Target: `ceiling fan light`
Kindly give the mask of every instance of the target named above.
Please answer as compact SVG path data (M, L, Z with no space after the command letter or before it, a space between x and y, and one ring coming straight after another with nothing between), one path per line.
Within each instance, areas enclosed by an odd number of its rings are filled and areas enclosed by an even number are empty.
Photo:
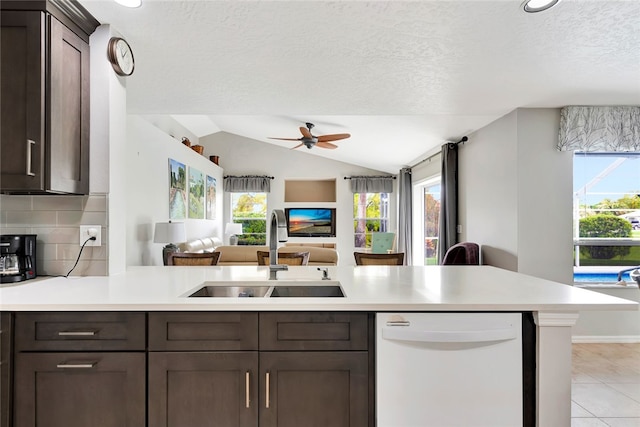
M528 13L535 13L543 11L551 8L560 2L560 0L526 0L522 6L524 11Z
M123 6L131 8L136 8L141 6L142 2L142 0L113 0L117 3Z

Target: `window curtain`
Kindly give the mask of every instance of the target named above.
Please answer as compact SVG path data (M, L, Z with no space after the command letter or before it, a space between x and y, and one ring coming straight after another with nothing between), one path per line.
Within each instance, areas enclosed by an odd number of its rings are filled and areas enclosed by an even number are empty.
M398 201L399 207L398 220L397 251L405 253L404 260L404 265L412 265L412 177L410 168L402 168L399 173L398 193Z
M439 223L438 259L440 265L448 249L452 246L457 243L457 233L456 235L458 208L458 144L454 143L448 143L443 145L441 154L442 162L441 187L441 199Z
M569 106L561 109L559 138L557 147L559 151L610 152L627 152L640 151L640 106Z
M270 192L270 184L273 177L265 176L224 176L224 185L223 187L225 192Z
M393 193L393 176L350 176L351 184L351 189L352 193Z

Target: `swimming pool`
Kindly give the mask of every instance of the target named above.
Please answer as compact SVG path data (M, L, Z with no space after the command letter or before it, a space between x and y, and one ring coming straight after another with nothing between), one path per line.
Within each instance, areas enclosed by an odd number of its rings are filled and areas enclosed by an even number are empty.
M574 282L579 283L617 283L617 273L604 273L600 272L596 273L592 272L574 272ZM630 277L629 272L623 274L622 278L627 282L633 282Z

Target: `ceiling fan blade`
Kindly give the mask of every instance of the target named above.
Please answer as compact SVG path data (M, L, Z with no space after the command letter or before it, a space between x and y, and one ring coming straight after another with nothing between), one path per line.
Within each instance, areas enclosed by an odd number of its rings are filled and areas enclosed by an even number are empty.
M301 127L299 128L301 133L305 138L309 138L310 140L312 137L312 135L308 128L302 127Z
M268 137L268 139L287 140L285 141L300 141L300 139L292 138L282 138L272 137Z
M338 146L328 142L320 141L316 143L317 148L318 147L328 149L334 149L338 148Z
M305 144L300 144L296 146L290 149L292 150L296 149L304 145Z
M317 137L318 141L318 142L322 142L333 141L349 138L351 134L345 133L343 134L338 134L322 135Z

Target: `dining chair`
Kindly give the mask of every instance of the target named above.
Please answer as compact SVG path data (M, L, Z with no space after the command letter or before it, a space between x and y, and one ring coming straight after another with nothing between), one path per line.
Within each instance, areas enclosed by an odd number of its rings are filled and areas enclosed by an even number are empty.
M217 265L220 256L220 252L200 253L179 252L169 253L167 265L172 266L202 266Z
M450 247L443 258L442 265L480 265L479 252L479 244L472 242L461 242Z
M300 265L304 266L308 265L309 256L310 252L279 252L277 255L277 262L280 264L284 264L293 266ZM269 265L270 261L270 255L269 251L257 251L258 265Z
M356 260L356 265L404 265L404 253L401 252L397 253L376 253L354 252L355 262Z

